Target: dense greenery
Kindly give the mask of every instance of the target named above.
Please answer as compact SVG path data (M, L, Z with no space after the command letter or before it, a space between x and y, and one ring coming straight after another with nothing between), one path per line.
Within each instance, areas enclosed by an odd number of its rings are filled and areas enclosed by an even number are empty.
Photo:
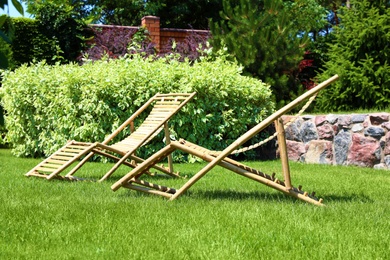
M25 18L12 18L7 20L1 29L12 28L12 33L10 38L12 42L11 46L12 54L10 59L14 66L9 68L11 69L26 63L30 63L34 61L40 61L45 60L49 64L53 64L59 61L65 63L77 60L86 46L86 40L92 36L92 31L87 29L86 25L82 22L72 17L73 11L68 9L64 6L51 5L39 6L35 19Z
M28 11L33 14L37 12L36 4L43 4L56 3L70 6L81 15L84 19L94 23L135 26L140 25L141 18L148 15L153 15L161 18L162 27L177 28L185 28L208 29L208 18L219 19L218 11L222 9L222 0L191 0L187 1L169 0L154 0L150 1L138 0L121 0L117 1L103 0L38 0L24 0L28 5Z
M12 56L12 51L9 44L11 44L10 36L13 34L13 29L10 23L6 24L9 19L7 15L0 15L0 73L2 69L8 69L13 68L15 64L13 63ZM9 4L9 0L0 0L0 9L5 10L6 7L14 6L17 11L21 14L25 13L22 6L18 1L14 0ZM4 134L5 130L4 117L4 112L2 107L0 104L0 145L4 143ZM2 78L0 74L0 88L1 84ZM1 96L0 99L1 102Z
M271 85L276 100L280 106L289 101L298 93L300 84L297 80L296 75L308 41L307 32L320 29L325 23L325 10L314 1L280 1L268 0L262 1L254 0L250 1L242 0L235 4L227 0L222 2L224 8L220 15L225 19L220 22L211 23L212 39L212 45L216 48L220 48L226 45L230 53L244 66L247 73L263 80Z
M177 136L213 149L222 149L255 124L272 112L273 104L270 98L271 93L269 87L258 80L240 75L241 69L238 65L226 61L223 56L211 61L204 60L193 64L186 62L179 62L173 59L160 59L153 61L153 57L146 59L137 55L131 58L86 63L82 66L74 64L49 66L41 63L29 67L25 65L12 72L6 72L3 79L2 98L3 106L7 110L6 123L8 131L7 140L14 148L13 152L18 156L45 155L51 154L68 140L73 139L92 142L101 141L154 94L158 92L197 92L196 99L186 106L181 113L171 121L172 131ZM162 146L161 138L155 145L149 145L146 153L153 152Z
M69 62L76 61L82 51L86 46L86 40L92 36L92 32L88 30L88 28L84 21L79 18L77 13L73 7L62 4L49 3L36 5L35 19L37 20L39 30L51 44L49 44L57 49L52 54L54 59L63 59L63 62Z
M4 26L9 16L5 15L0 15L0 41L1 45L3 45L5 40L6 44L10 44L11 42L10 37L13 33L12 26L11 27L9 23L7 26ZM9 0L0 0L0 9L6 10L4 9L7 7L14 6L17 11L21 14L22 14L23 16L24 12L22 5L18 2L20 1L12 0L10 5ZM0 47L0 69L5 69L9 68L9 55L8 50L4 50L4 47ZM0 81L1 83L1 79L0 77Z
M9 150L0 149L0 200L2 204L0 218L0 259L219 259L223 260L250 259L390 259L390 253L388 249L390 204L389 171L354 167L299 164L291 163L292 180L295 185L303 185L303 190L315 190L317 195L323 198L326 206L321 208L290 198L263 185L219 168L207 174L187 192L177 200L169 202L159 197L123 189L113 192L109 188L117 178L127 173L129 167L120 168L111 179L103 183L48 181L32 177L28 179L22 175L39 163L39 159L24 159L12 157ZM97 163L85 164L77 174L97 178L103 175L112 165ZM281 179L281 166L279 161L247 163L267 173L276 172ZM201 169L205 164L177 164L174 169L191 176ZM170 187L178 188L185 180L171 178L166 180ZM150 178L150 181L160 183L162 178Z
M11 60L16 65L10 69L12 69L25 63L29 63L35 60L40 60L50 58L50 53L53 51L49 39L45 38L44 35L39 32L37 23L35 19L26 18L20 17L22 18L12 18L8 21L13 28L14 32L12 38L12 45L10 45L12 52ZM25 41L27 37L30 41Z
M390 40L390 7L388 1L351 1L351 8L341 8L342 13L340 13L341 22L339 26L334 28L334 40L330 47L329 54L329 60L325 65L325 70L321 76L322 80L335 73L340 74L340 80L335 83L332 87L324 91L317 105L319 110L333 111L342 110L348 110L361 108L366 109L374 108L383 109L390 105L390 66L389 62L390 48L389 44Z

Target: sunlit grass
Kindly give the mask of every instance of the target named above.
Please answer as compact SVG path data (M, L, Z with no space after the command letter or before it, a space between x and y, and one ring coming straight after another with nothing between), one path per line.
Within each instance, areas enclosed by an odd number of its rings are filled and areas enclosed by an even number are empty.
M8 149L0 149L0 259L303 259L390 259L388 244L390 237L390 188L390 171L365 168L300 164L291 163L293 185L302 184L304 190L317 192L318 196L323 198L327 207L318 207L295 200L260 184L220 168L216 168L207 174L186 193L177 200L170 202L163 198L124 189L112 193L110 186L129 169L123 167L112 178L103 183L50 181L22 176L38 163L38 159L23 159L12 157ZM90 162L79 171L82 176L100 177L110 165ZM280 172L281 167L278 161L246 163L267 173ZM205 165L199 164L179 164L174 166L183 174L193 175ZM185 180L154 177L155 182L178 188Z

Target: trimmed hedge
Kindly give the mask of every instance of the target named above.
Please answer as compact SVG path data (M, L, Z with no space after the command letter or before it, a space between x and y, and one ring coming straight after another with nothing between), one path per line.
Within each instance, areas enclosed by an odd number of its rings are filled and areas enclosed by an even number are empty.
M203 61L192 64L164 59L153 60L135 56L116 60L91 62L81 66L74 64L48 66L42 62L30 67L24 65L13 72L5 72L0 94L6 112L7 141L12 145L14 155L25 156L49 155L71 139L90 142L101 141L153 95L158 92L164 93L175 92L197 92L195 99L188 104L169 123L175 138L183 138L209 148L221 150L254 125L272 113L274 105L271 100L271 92L269 86L258 80L241 75L241 68L237 65L220 58L210 61ZM161 139L149 145L140 155L146 156L163 146Z

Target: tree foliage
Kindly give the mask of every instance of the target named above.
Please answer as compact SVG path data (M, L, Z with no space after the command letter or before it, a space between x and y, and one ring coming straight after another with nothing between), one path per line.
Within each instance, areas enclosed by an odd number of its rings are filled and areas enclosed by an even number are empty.
M9 45L11 42L10 37L12 34L12 28L9 23L5 30L0 30L0 73L2 69L7 69L14 66L14 65L11 59L12 51ZM3 139L4 131L4 115L3 117L4 112L2 107L0 104L0 144L4 143ZM17 0L12 0L11 3L20 14L24 15L24 10L21 4ZM6 10L5 8L10 6L9 1L7 0L0 0L0 9ZM0 28L2 28L8 19L8 15L0 15ZM0 88L1 86L2 77L0 74ZM1 103L1 96L0 101Z
M389 44L390 40L390 10L388 1L351 1L351 8L342 7L340 15L341 20L339 26L334 28L334 41L330 46L329 57L329 61L325 63L325 69L319 79L323 79L333 74L339 74L341 79L334 84L322 94L317 104L318 109L330 111L347 110L362 108L366 109L375 108L387 108L390 104L390 48Z
M8 60L9 62L9 55L8 51L6 47L4 47L0 49L0 69L7 69L9 65ZM0 30L0 43L5 44L11 44L10 35L12 35L12 27L8 26L7 26L6 30ZM23 15L24 14L24 10L22 6L18 1L14 0L11 1L12 4L19 13ZM6 10L5 9L5 8L10 6L8 0L0 0L0 9ZM6 22L8 17L7 15L6 15L0 15L0 27L1 29Z
M282 101L288 101L298 92L298 87L295 74L309 40L307 36L309 32L323 26L324 9L313 1L287 1L253 0L249 1L241 0L237 4L233 4L229 1L223 0L223 10L220 14L223 20L211 23L212 39L212 45L217 48L226 45L230 53L236 58L238 62L244 65L246 72L271 84L276 100L282 105Z
M191 0L187 1L169 0L116 0L118 1L105 0L23 0L27 3L29 13L36 14L36 4L47 4L51 3L64 4L70 6L85 19L92 23L99 23L115 25L120 25L135 26L140 25L141 18L148 15L153 15L161 18L162 27L177 28L185 28L208 29L208 19L213 18L214 20L219 18L218 11L222 9L222 0Z
M87 25L79 18L79 15L72 6L64 4L57 4L53 2L53 3L40 4L35 6L36 10L35 17L38 23L39 30L52 44L57 50L53 53L53 60L63 59L64 62L76 61L82 51L86 45L86 39L92 36L92 32L87 29Z
M219 11L222 10L222 0L190 0L186 1L174 0L160 0L158 1L147 1L146 8L148 13L157 16L161 18L162 26L172 28L184 28L205 29L209 29L209 19L220 20Z

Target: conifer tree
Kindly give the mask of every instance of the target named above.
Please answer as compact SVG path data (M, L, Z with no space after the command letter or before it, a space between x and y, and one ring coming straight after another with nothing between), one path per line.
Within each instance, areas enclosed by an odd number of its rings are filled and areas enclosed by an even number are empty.
M328 55L329 59L325 64L325 71L320 75L319 80L322 80L334 74L339 74L340 79L322 94L317 103L317 109L329 111L345 111L363 108L364 109L381 109L390 107L390 16L389 1L370 1L366 0L360 1L356 1L350 0L350 8L341 8L340 17L340 25L334 28L334 41L330 46Z
M232 1L223 0L223 10L220 14L223 20L219 22L209 23L213 35L212 44L217 49L225 45L230 53L244 66L246 72L253 76L257 77L271 85L278 107L291 100L297 93L300 85L294 74L303 56L308 39L306 32L310 31L315 23L325 17L323 10L315 1L249 0Z

